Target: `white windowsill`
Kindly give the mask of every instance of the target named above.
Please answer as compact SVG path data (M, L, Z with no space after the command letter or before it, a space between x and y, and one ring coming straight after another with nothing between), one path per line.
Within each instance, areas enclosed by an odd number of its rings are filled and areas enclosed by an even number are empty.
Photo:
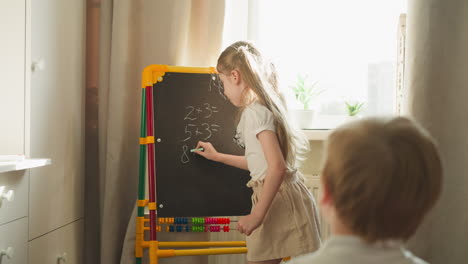
M27 158L27 159L15 161L0 161L0 173L5 172L20 170L28 169L38 167L45 166L51 164L51 159L45 159L47 158L39 159L31 159Z

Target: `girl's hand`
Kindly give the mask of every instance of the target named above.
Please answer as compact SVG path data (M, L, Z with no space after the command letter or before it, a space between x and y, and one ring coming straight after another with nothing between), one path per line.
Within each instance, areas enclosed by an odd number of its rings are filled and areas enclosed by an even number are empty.
M240 219L237 224L237 229L239 232L248 236L257 228L261 225L263 221L263 217L260 215L254 213L256 212L252 212L252 213L246 216L240 218Z
M195 151L195 153L206 158L207 159L215 161L218 161L219 159L219 154L216 150L212 145L212 143L199 141L196 148L202 148L205 150L201 151Z

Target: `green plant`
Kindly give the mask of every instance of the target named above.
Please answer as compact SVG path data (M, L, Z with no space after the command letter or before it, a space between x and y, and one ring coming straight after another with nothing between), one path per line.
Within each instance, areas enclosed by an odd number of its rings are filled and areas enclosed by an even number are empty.
M352 103L345 102L347 111L349 116L355 116L361 112L363 110L364 102L360 102Z
M308 76L306 75L298 75L297 79L296 80L295 85L291 86L293 90L295 97L302 105L304 110L309 110L311 102L317 97L325 91L324 89L318 89L317 86L317 81L310 84L308 80Z

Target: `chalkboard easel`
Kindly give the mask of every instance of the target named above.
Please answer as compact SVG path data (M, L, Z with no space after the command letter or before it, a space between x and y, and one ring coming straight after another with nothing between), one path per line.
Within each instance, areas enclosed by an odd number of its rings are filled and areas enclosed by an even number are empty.
M137 211L135 238L135 259L137 264L142 263L144 251L148 249L150 263L157 264L160 257L230 254L243 254L247 252L246 241L228 241L162 242L157 240L157 232L163 231L162 226L157 224L158 220L171 219L186 219L185 232L220 232L221 225L211 225L213 218L206 218L201 225L195 219L188 223L188 216L231 216L248 214L251 208L250 197L252 191L245 186L250 177L248 172L221 164L214 163L190 152L189 148L194 148L199 140L212 142L221 152L242 155L243 151L237 147L232 139L234 135L234 118L236 110L225 98L214 68L192 68L161 65L150 65L143 70L140 140L140 154ZM166 232L181 231L184 225L166 225ZM145 197L145 175L148 179L149 198ZM161 249L168 248L196 248L198 249ZM149 218L145 214L145 208L149 208ZM225 225L223 231L229 231L229 225ZM144 234L149 230L149 240ZM197 247L207 247L202 250Z

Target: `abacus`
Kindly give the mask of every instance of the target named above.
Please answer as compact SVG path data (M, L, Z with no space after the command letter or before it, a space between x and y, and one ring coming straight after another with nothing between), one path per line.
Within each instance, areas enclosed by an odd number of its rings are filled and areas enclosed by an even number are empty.
M153 161L155 160L155 143L153 117L153 85L163 80L163 76L168 72L215 74L216 70L212 67L206 68L180 67L161 65L150 65L143 70L142 77L142 93L141 116L140 139L139 180L137 207L138 205L138 213L136 221L136 231L135 254L137 264L141 264L144 250L149 250L149 256L150 264L157 264L159 258L181 256L209 255L228 254L242 254L247 252L245 241L220 241L186 242L162 242L157 240L157 232L172 232L176 233L189 232L228 232L232 229L230 226L231 222L230 218L202 217L158 217L157 211L155 165ZM145 177L147 175L148 180L149 200L145 196ZM144 240L145 232L149 232L149 241ZM145 208L149 209L149 218L145 218ZM175 248L203 248L201 249L173 249Z
M167 232L230 232L230 227L229 225L231 221L229 218L194 218L178 217L173 218L158 218L158 224L156 227L157 232L161 232L165 230Z

